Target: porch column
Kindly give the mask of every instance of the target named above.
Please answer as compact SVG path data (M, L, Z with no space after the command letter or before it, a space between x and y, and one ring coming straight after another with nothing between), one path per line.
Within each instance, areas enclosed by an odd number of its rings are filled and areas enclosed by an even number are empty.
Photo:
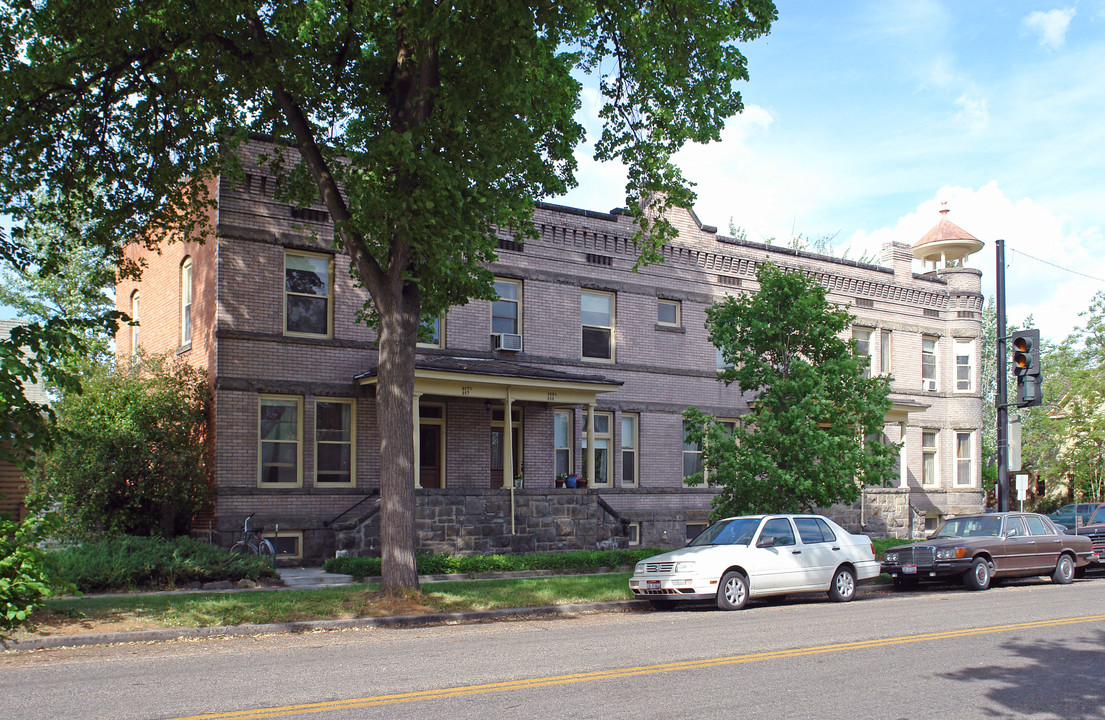
M508 388L504 402L504 430L503 453L503 488L512 488L514 483L513 456L512 395L510 389Z
M420 478L420 399L422 394L418 392L413 392L413 438L414 442L413 455L413 464L414 486L421 489Z
M595 454L594 431L594 417L595 403L588 403L587 410L587 421L586 425L587 429L587 449L585 471L585 475L589 484L595 483Z
M901 445L899 453L899 466L900 470L899 485L900 488L908 488L908 473L906 463L907 454L906 439L906 423L904 420L899 423L900 433L900 439Z

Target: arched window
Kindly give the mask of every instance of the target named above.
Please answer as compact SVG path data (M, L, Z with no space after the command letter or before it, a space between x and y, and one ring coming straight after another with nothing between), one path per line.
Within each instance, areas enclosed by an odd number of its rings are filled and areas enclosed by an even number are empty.
M131 319L131 352L132 356L137 355L140 346L139 335L140 300L139 291L132 292L131 299L130 315Z
M190 346L191 342L192 322L191 316L193 295L192 270L193 265L191 257L185 257L181 264L180 273L180 292L181 302L180 325L180 346L185 347Z

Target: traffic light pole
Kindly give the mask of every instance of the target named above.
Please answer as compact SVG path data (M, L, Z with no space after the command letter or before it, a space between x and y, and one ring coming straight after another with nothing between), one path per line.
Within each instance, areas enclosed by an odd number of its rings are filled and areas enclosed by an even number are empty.
M996 263L997 355L997 393L996 402L997 418L996 439L998 459L997 476L995 490L998 511L1004 512L1010 510L1008 475L1009 460L1007 392L1006 344L1005 262L1004 257L1004 240L999 238L996 242Z

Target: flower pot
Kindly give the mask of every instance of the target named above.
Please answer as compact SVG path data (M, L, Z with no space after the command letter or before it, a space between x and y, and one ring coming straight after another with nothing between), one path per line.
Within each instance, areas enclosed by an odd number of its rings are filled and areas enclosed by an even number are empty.
M573 488L577 487L578 477L574 475L569 475L565 480L565 486L568 488Z

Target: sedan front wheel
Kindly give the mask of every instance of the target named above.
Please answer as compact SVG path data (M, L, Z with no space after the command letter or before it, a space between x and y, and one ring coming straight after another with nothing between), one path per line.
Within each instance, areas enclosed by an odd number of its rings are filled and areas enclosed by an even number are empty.
M740 610L748 600L748 582L744 575L736 571L729 571L723 575L717 594L717 603L719 608L723 610Z
M842 567L837 569L833 577L828 593L830 599L836 602L846 602L854 599L856 588L856 580L854 572L850 568Z
M984 558L976 558L970 568L964 576L964 584L968 589L979 591L988 589L991 582L991 569L988 561Z

